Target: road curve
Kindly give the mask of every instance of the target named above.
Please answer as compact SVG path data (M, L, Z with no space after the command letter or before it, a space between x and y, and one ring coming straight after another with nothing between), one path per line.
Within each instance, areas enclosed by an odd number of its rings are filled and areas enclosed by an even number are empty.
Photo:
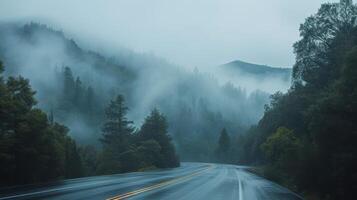
M182 163L181 167L173 169L151 171L149 172L137 172L124 174L73 179L49 184L16 187L10 188L0 189L0 200L34 199L38 200L42 199L55 200L111 200L130 199L134 200L147 199L157 200L162 199L174 200L178 199L191 200L234 200L297 200L301 198L287 189L260 177L246 171L244 167L233 165L212 164L200 163Z

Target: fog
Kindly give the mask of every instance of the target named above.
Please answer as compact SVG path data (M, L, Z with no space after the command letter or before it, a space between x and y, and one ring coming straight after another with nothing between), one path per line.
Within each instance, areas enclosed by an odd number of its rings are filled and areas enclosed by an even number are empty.
M53 113L55 120L66 125L70 128L70 134L81 144L92 144L100 146L98 140L101 136L101 128L104 122L104 109L116 95L121 94L125 96L129 109L128 118L135 122L136 127L140 126L144 119L154 107L160 109L167 117L170 133L177 144L180 153L191 156L201 152L210 152L210 146L214 145L221 129L225 127L233 134L242 134L252 124L256 123L263 113L264 104L268 102L269 93L257 89L249 90L229 80L222 80L222 75L196 70L188 70L153 55L137 53L123 49L117 52L116 57L106 57L94 52L83 49L72 40L68 39L64 33L36 23L26 24L9 23L0 25L0 59L4 62L6 75L24 76L30 80L33 87L37 92L38 106L49 114ZM206 139L206 144L189 146L196 140L202 140L202 136ZM254 85L254 81L249 84L245 79L247 85Z
M90 45L86 42L82 45L94 47L125 47L140 52L149 52L164 58L172 62L191 69L197 67L203 70L210 66L216 66L237 59L268 65L284 67L291 67L294 62L294 57L291 46L299 37L298 32L299 24L303 22L306 17L315 12L321 3L330 2L326 0L302 0L298 1L272 0L268 2L259 0L199 0L195 1L187 0L175 0L171 1L159 0L148 1L144 0L118 0L96 1L79 1L65 0L61 1L31 0L24 1L2 0L0 4L0 19L4 21L15 20L22 20L27 22L31 20L48 24L55 28L64 30L77 40L83 41L91 41ZM338 0L329 0L333 3Z
M173 1L169 3L165 1L109 1L81 3L77 1L72 2L27 1L23 4L12 1L2 1L0 9L0 59L4 62L6 75L20 75L29 79L33 88L37 91L38 107L53 115L56 121L64 124L70 128L70 134L81 144L92 144L100 147L101 128L104 121L104 109L117 94L124 94L129 109L128 118L134 121L136 127L140 127L144 119L152 109L157 108L167 117L170 132L182 158L189 160L200 160L207 161L207 156L217 142L219 132L225 127L231 135L242 135L250 126L257 123L264 113L264 105L269 102L269 95L279 91L285 92L290 86L289 75L251 73L237 68L233 71L227 71L223 64L239 59L281 67L289 67L294 63L290 45L297 39L297 28L304 16L319 5L322 1L303 1L288 3L284 1L274 0L267 5L254 1ZM309 9L303 7L309 3ZM289 16L283 19L280 15Z

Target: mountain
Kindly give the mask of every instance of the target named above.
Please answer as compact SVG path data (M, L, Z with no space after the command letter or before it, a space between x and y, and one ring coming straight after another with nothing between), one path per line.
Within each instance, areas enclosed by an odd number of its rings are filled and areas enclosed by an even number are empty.
M215 68L215 73L218 78L222 81L229 81L235 85L235 86L244 88L249 92L260 90L271 94L279 91L283 92L287 91L291 84L291 74L292 70L288 68L279 68L263 65L254 64L238 60L225 64L221 65Z
M36 97L39 101L38 107L51 114L55 120L69 127L71 136L81 144L90 144L99 145L98 140L101 136L101 129L103 125L104 109L115 96L119 94L124 95L129 108L128 119L133 120L136 125L140 125L146 116L153 108L157 108L167 117L170 133L178 149L181 158L186 159L207 161L217 140L217 135L224 127L233 135L241 134L260 119L264 111L264 105L269 101L269 94L260 90L253 90L249 93L239 85L233 85L224 80L223 85L217 81L217 77L198 72L189 72L160 58L145 54L139 54L125 49L118 52L112 50L115 57L109 57L101 52L95 52L85 49L74 40L69 38L61 31L54 30L48 26L34 23L24 25L18 24L10 24L0 25L0 60L4 62L6 75L16 76L20 75L30 80L32 86L37 91Z
M272 76L280 77L286 80L289 80L291 75L292 69L290 68L281 68L273 67L265 65L254 64L246 62L240 60L236 60L220 66L219 66L222 70L227 71L231 73L237 73L246 75L257 76L265 76L263 77Z

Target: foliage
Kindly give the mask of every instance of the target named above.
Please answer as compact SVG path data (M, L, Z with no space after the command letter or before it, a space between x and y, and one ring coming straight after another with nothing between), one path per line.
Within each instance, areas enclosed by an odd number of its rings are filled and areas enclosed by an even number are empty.
M78 148L76 142L68 136L69 129L54 121L53 111L48 117L41 109L34 108L36 101L34 97L35 93L31 88L28 80L21 77L6 77L0 76L0 172L1 177L0 186L9 185L35 183L65 178L72 178L100 174L106 174L132 171L153 166L158 167L175 167L179 165L179 161L175 153L175 149L167 132L167 124L164 116L155 109L147 119L137 135L131 121L127 120L126 116L128 109L125 104L123 95L119 95L111 102L105 111L107 119L103 127L103 150L99 152L92 146L86 146ZM74 82L70 68L65 68L63 100L64 109L81 104L73 104L83 91L79 77ZM0 72L4 70L0 61ZM88 96L92 93L89 87Z
M218 142L218 146L215 152L216 156L216 159L221 162L228 162L231 158L231 141L230 137L227 132L225 128L223 128L220 134L220 136Z
M148 141L152 140L156 141L160 148L160 155L155 158L154 165L161 168L175 167L179 166L179 161L178 157L175 152L175 148L171 142L170 136L168 135L166 118L155 108L151 113L146 119L140 130L139 135L140 140L144 141ZM158 145L151 144L152 150L158 149Z
M52 111L54 120L70 127L73 138L80 144L90 144L100 148L101 128L106 119L104 110L108 102L113 98L113 94L124 94L127 99L127 103L136 117L142 118L144 113L149 112L152 107L157 106L165 115L169 124L168 130L174 141L179 155L184 159L207 161L212 160L216 142L217 133L224 127L231 131L232 136L243 132L248 129L250 125L257 122L264 112L263 105L269 101L268 94L261 91L249 92L232 84L222 85L210 74L197 71L193 73L179 68L159 58L146 54L139 54L122 49L113 57L107 57L98 52L88 51L69 38L61 31L54 30L47 26L36 23L22 25L11 23L1 23L0 28L0 57L7 64L12 66L5 73L11 75L26 75L31 81L32 85L38 92L36 96L39 102L39 107L47 112ZM253 70L253 74L260 74L265 77L269 74L263 73ZM258 66L265 72L264 66Z
M128 109L124 103L124 98L122 95L118 95L115 99L111 101L105 112L107 120L103 127L103 137L101 140L103 144L103 149L101 165L100 169L102 173L118 173L126 170L128 168L123 166L128 164L124 162L130 162L132 158L129 158L132 153L130 150L130 148L134 131L134 128L131 126L132 122L127 120L126 116Z
M244 158L251 158L250 163L264 164L268 175L298 191L317 196L322 199L354 199L356 195L356 189L357 175L355 171L357 164L357 149L356 144L357 136L357 123L356 119L357 111L357 70L357 29L356 24L357 6L346 0L339 3L333 3L323 4L317 13L307 19L300 29L302 39L295 44L296 62L293 72L294 84L286 94L278 93L272 96L271 104L266 107L266 112L257 127L251 129L252 133L244 139Z
M269 163L272 163L270 170L275 170L279 173L278 181L283 182L289 184L291 177L298 172L298 167L301 160L299 154L302 147L301 141L294 135L293 131L288 129L284 127L279 127L275 133L268 137L266 141L261 145L261 147ZM271 171L269 175L274 177L275 173L274 175Z
M263 143L261 147L265 153L267 158L272 162L284 162L284 161L292 158L296 160L297 156L295 149L298 149L300 145L298 140L295 136L292 131L284 127L281 127L277 129L277 130L273 135L269 136L267 140Z
M34 96L35 92L30 88L29 81L21 77L9 77L6 79L1 76L0 79L0 173L1 178L0 185L5 185L24 184L52 180L64 177L69 178L81 176L81 160L79 156L75 142L67 135L68 129L60 124L49 122L46 114L42 111L34 107L36 103ZM4 67L0 64L1 72Z
M100 156L99 165L99 173L103 174L110 173L115 173L133 171L143 168L153 167L164 168L175 167L179 166L179 161L167 130L167 123L165 117L155 108L146 119L138 133L135 132L131 121L127 120L126 116L128 109L125 105L123 95L118 95L114 101L111 101L107 109L106 108L107 121L104 125L103 130L103 137L102 141L103 145L103 151Z
M81 147L79 148L79 152L83 167L83 172L82 170L83 176L93 176L97 174L98 170L98 151L94 146L86 145L88 146Z

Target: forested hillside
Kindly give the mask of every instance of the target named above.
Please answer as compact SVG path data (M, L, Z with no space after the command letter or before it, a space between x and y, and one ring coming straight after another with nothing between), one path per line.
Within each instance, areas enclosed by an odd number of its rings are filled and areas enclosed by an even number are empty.
M257 89L265 91L269 93L275 93L276 91L280 91L285 92L291 85L291 76L292 68L283 68L273 67L265 65L260 65L237 60L230 62L216 67L216 71L217 75L221 80L230 81L236 85L239 85L249 91L253 91Z
M128 116L138 127L144 122L145 116L155 107L161 110L165 115L170 125L168 131L173 138L181 157L188 160L210 160L215 152L210 147L215 144L220 130L224 127L232 134L236 135L245 131L262 116L264 109L264 104L268 102L268 93L258 90L248 91L236 84L227 82L220 83L213 75L197 71L191 72L185 71L161 59L145 54L139 54L125 50L114 53L115 57L108 57L92 51L88 51L82 48L72 39L67 39L64 33L36 23L21 25L9 23L0 25L0 56L7 68L4 75L21 75L31 80L32 85L37 92L36 97L39 101L38 107L53 116L55 120L64 124L70 128L70 134L79 144L89 144L100 147L98 140L101 136L101 127L105 119L104 107L118 94L123 94L129 107Z
M1 179L0 186L6 186L39 183L67 178L120 173L141 170L148 168L170 168L179 166L179 159L167 131L168 125L165 117L155 108L146 119L139 132L126 117L127 111L123 96L119 95L105 108L105 120L102 125L101 140L103 148L97 149L91 146L77 146L76 142L68 135L69 128L56 122L52 113L48 114L35 107L37 102L34 97L35 93L32 89L28 80L20 76L16 77L11 76L4 78L2 74L4 67L0 61L0 159L1 163L0 170Z
M24 184L54 180L60 178L72 178L82 176L81 162L79 158L79 154L75 141L68 136L68 128L55 122L50 118L41 110L33 107L37 104L34 95L35 93L29 85L29 81L21 77L12 77L4 78L2 74L4 69L0 61L0 159L1 163L0 168L0 186L18 184Z
M265 65L262 65L254 64L238 60L237 60L225 64L218 67L222 68L228 72L233 73L238 73L236 74L242 73L246 75L256 76L262 78L266 78L270 76L276 77L284 80L289 81L291 77L291 68L278 68Z
M277 93L272 95L270 104L265 109L265 114L256 127L251 128L248 134L243 138L239 144L242 148L241 162L267 166L263 169L265 175L288 186L293 189L307 195L307 199L356 199L357 138L357 44L357 7L347 0L340 3L331 3L323 4L317 13L307 18L300 28L301 39L293 45L296 56L296 63L293 69L293 84L287 93Z

